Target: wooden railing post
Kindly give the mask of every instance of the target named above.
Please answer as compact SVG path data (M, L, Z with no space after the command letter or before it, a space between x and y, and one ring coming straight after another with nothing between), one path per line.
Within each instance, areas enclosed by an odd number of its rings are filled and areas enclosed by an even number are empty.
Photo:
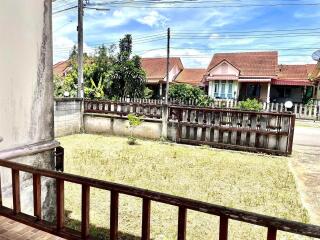
M81 230L81 234L83 239L87 239L89 236L89 217L90 199L90 187L86 185L82 185L82 215Z
M19 170L12 169L12 185L13 203L13 210L15 214L17 214L21 212L20 197L20 185Z
M227 240L228 238L228 218L225 216L220 216L220 220L219 235L219 240Z
M150 240L150 217L151 203L150 199L144 198L143 197L142 215L142 240Z
M34 210L34 215L39 221L41 218L41 176L37 174L33 174L33 192Z
M187 209L184 207L179 207L178 220L178 240L185 240L186 238L186 231L187 215Z
M64 181L60 179L57 179L56 182L56 193L57 215L57 230L59 231L64 228Z
M288 137L288 144L287 149L288 149L287 153L290 154L292 154L293 142L294 135L295 123L296 119L296 115L292 115L290 123L289 133L287 137Z
M2 190L1 185L2 187L1 180L1 174L0 176L0 208L2 205ZM1 141L1 136L0 138L0 143Z
M267 240L276 240L277 233L277 229L273 227L269 227L268 230L267 236Z
M119 197L119 193L114 191L111 191L111 195L110 214L110 240L117 240L118 238L118 221Z

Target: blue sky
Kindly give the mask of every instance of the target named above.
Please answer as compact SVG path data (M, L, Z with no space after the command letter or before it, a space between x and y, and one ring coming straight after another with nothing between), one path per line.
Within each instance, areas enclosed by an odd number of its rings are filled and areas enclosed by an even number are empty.
M133 52L143 57L157 57L166 55L166 30L169 26L172 32L171 51L172 56L181 56L185 67L203 68L207 67L213 54L219 52L225 52L279 50L279 62L285 64L314 63L310 55L320 47L320 1L312 0L284 0L280 1L272 0L260 1L256 0L240 1L223 1L225 7L217 7L222 5L216 1L196 0L192 3L180 3L176 5L159 3L150 5L146 8L139 4L108 4L99 7L107 7L111 10L107 12L85 9L84 24L84 31L85 51L92 54L97 46L101 44L108 46L113 43L117 44L120 38L125 34L133 34ZM77 0L55 0L53 12L54 63L67 59L70 49L77 41L77 9L73 9L59 13L54 12L77 5ZM110 0L90 0L91 4L96 3L100 4L114 2ZM278 6L246 6L261 3ZM285 3L302 4L314 4L312 5L280 5Z

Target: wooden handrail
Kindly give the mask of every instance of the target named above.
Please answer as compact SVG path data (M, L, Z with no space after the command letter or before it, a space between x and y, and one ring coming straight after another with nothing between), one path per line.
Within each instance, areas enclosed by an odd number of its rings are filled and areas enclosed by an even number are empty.
M231 219L256 225L262 226L268 228L268 235L266 239L275 240L277 231L283 231L313 237L320 238L320 226L318 226L296 222L235 209L185 198L143 189L105 181L49 170L37 168L30 166L5 160L0 160L0 166L4 167L11 168L13 173L13 191L14 209L11 213L4 207L0 207L0 214L3 214L15 220L23 222L33 226L60 236L66 237L68 239L74 239L74 235L67 234L64 225L64 182L71 182L82 186L82 224L80 237L87 240L89 229L89 209L90 188L92 187L107 190L111 192L110 218L110 239L117 239L118 230L119 194L123 194L138 197L143 200L143 221L142 231L143 239L150 239L150 205L151 201L159 202L179 207L179 216L178 233L179 239L185 239L187 210L193 210L213 215L220 216L220 240L224 240L228 239L227 233L228 231L228 220ZM49 177L57 180L57 224L55 228L48 228L45 222L41 225L36 220L39 216L35 217L35 221L26 221L26 215L20 214L19 203L19 172L21 171L30 173L34 176ZM36 206L35 215L38 215L38 206Z
M55 140L51 140L47 141L43 141L36 143L14 148L1 151L0 152L0 159L8 160L11 159L28 156L52 150L60 146L59 142Z

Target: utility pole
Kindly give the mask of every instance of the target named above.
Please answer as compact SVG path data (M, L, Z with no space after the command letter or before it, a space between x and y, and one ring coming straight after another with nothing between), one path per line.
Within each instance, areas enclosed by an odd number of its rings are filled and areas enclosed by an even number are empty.
M80 98L84 98L84 89L83 70L83 25L84 7L83 0L78 0L78 25L77 29L78 33L78 97Z
M166 78L166 86L165 99L165 103L168 104L169 85L169 76L170 60L170 28L168 28L167 31L167 61Z
M163 139L167 139L168 133L168 114L169 116L168 109L168 103L169 85L169 77L170 59L170 28L168 28L167 33L167 60L166 79L166 85L165 100L164 104L162 106L162 132L161 134Z

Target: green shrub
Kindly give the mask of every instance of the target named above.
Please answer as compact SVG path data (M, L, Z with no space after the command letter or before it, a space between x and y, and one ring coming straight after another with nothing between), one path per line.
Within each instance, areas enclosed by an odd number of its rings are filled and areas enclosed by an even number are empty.
M152 97L154 93L155 92L151 89L147 87L145 87L144 92L144 98L148 99L152 98Z
M257 111L261 111L263 109L263 105L256 99L248 99L245 101L241 101L239 105L240 109L244 110Z
M187 102L192 101L198 105L199 106L208 106L214 101L210 97L206 95L206 94L203 90L198 87L194 87L188 84L175 84L171 86L170 85L169 93L169 97L183 102Z

